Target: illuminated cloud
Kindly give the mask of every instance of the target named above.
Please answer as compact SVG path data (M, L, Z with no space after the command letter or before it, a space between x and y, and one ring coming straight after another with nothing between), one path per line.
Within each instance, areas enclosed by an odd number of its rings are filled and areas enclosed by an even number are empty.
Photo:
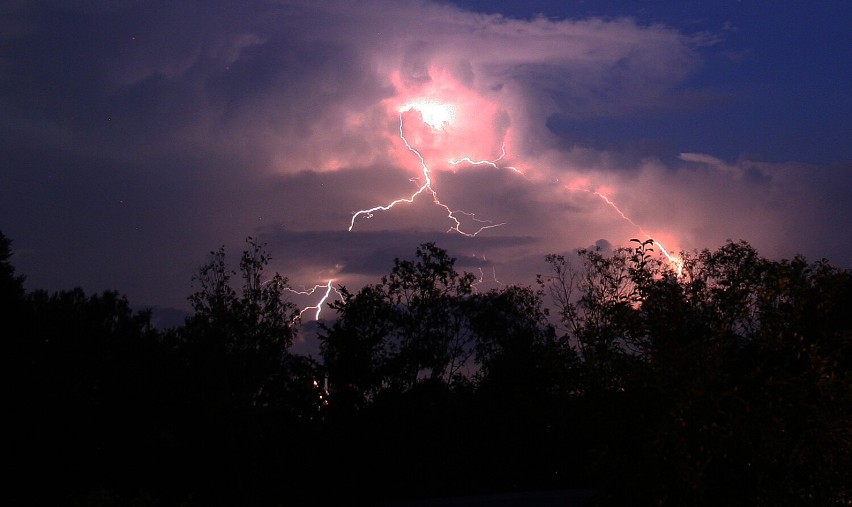
M0 141L6 166L0 180L5 232L29 252L16 260L34 287L54 288L82 284L88 289L119 288L140 304L183 305L191 274L209 250L223 243L236 253L245 235L259 235L272 246L275 268L307 287L332 277L357 285L386 270L394 256L410 256L418 242L433 240L450 249L467 269L496 268L504 280L530 284L545 254L602 243L621 246L646 232L673 249L715 247L728 238L751 240L765 255L847 253L838 231L848 226L849 205L834 182L848 180L849 166L763 162L711 153L698 141L689 146L658 146L631 148L596 140L601 131L615 138L623 118L675 118L732 100L733 93L699 82L723 31L696 31L623 17L517 19L467 11L449 4L423 1L213 1L203 3L76 1L7 6L0 44ZM471 238L445 232L453 225L429 197L361 220L347 233L354 212L412 195L424 181L419 160L400 138L400 119L408 139L425 160L441 203L501 226ZM695 123L695 140L715 134ZM747 58L730 65L747 65L757 52L742 49ZM601 197L606 195L630 220L625 219ZM467 217L462 230L477 226Z
M74 135L104 151L132 140L146 141L145 150L169 151L188 147L248 157L252 163L283 173L379 163L396 147L394 110L416 97L452 98L488 117L478 119L519 150L537 150L551 141L545 125L548 115L558 113L579 117L616 114L652 108L671 98L667 91L700 63L693 49L702 40L662 26L639 26L631 20L519 20L462 11L451 6L414 2L367 1L353 7L350 2L254 2L249 9L240 3L219 1L192 6L158 2L121 6L97 2L69 4L74 23L62 18L62 6L47 23L11 40L19 76L17 102L43 111L48 119L71 119ZM61 65L40 67L48 50ZM29 38L43 40L32 48ZM142 148L134 142L134 156Z

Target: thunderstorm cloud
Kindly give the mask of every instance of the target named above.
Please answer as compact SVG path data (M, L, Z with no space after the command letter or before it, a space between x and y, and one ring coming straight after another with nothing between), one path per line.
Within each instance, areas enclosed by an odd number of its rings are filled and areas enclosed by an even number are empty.
M417 244L432 240L451 251L463 269L526 285L544 268L543 255L596 244L626 245L634 237L652 236L674 251L717 247L727 239L748 239L763 255L825 257L849 266L849 160L768 160L747 152L715 153L714 132L723 137L724 128L693 121L709 111L734 109L749 99L707 78L720 65L745 73L754 52L748 47L731 47L724 25L699 29L620 16L515 17L475 12L447 2L343 1L298 1L120 2L84 1L13 2L0 9L0 122L2 230L16 242L15 262L32 287L56 289L82 284L91 291L117 287L137 303L184 307L193 270L221 243L237 254L246 235L259 236L272 250L274 267L296 284L369 282L388 270L395 256L410 256ZM454 225L428 195L350 223L355 212L411 195L424 180L419 158L402 140L399 124L425 162L439 200L453 210L463 210L462 231L473 231L481 224L504 224L471 237L448 231ZM440 129L425 123L422 111L403 107L418 99L452 104L455 116ZM491 164L449 163L464 157ZM676 129L677 136L656 136Z

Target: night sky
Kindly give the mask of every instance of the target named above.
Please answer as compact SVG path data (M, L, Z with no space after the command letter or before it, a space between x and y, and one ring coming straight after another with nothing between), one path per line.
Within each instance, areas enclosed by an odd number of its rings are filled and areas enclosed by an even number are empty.
M797 1L381 1L10 1L0 5L0 230L13 240L13 263L29 289L119 290L137 307L188 309L192 275L212 251L224 244L235 265L247 235L267 243L276 269L297 288L335 282L355 289L389 271L394 257L410 258L418 244L432 240L458 258L457 267L482 275L484 289L503 283L531 284L546 267L543 255L592 246L613 248L650 235L672 252L719 247L728 239L749 241L765 257L827 258L841 268L852 264L852 1ZM354 213L410 197L425 184L424 173L432 183L412 200L368 216Z

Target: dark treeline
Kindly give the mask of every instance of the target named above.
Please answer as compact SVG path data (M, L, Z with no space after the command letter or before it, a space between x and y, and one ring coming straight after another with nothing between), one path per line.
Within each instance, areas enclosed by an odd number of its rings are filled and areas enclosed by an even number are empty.
M584 249L569 257L547 256L550 268L533 287L507 286L486 292L476 290L473 275L457 272L448 253L432 244L421 245L412 260L397 260L388 275L330 305L336 316L320 332L320 358L303 357L289 351L298 331L298 310L285 299L286 279L263 273L270 258L251 238L236 270L229 267L222 248L196 273L191 315L181 327L165 331L152 328L150 313L133 311L125 298L114 291L91 295L79 289L54 293L25 290L11 263L11 242L0 233L0 300L4 326L7 405L4 453L8 480L2 495L4 505L324 505L381 504L405 499L569 489L594 490L592 505L850 505L852 465L852 274L823 262L766 260L746 243L729 243L716 250L685 255L679 270L655 255L650 241L609 253Z

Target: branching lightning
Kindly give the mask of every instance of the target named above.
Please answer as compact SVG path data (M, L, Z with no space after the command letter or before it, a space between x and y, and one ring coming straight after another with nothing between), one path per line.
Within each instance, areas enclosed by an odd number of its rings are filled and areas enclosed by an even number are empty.
M399 137L407 150L414 154L419 162L420 176L410 179L419 186L411 195L394 200L387 203L356 211L352 215L348 229L351 233L359 217L369 219L377 212L390 210L398 204L411 204L422 194L430 195L433 204L446 211L446 215L452 224L446 232L455 232L468 237L473 237L485 230L506 225L506 222L497 223L477 218L474 213L460 210L454 210L440 200L434 187L430 169L421 151L413 146L406 137L405 130L404 113L414 110L419 113L422 121L434 131L443 130L456 120L456 111L453 106L430 99L420 99L406 103L397 109L399 116ZM651 239L656 247L676 269L678 275L682 275L683 261L678 256L670 254L663 244L656 240L617 206L608 196L599 191L588 188L565 186L568 191L582 191L595 195L616 212L619 217L640 231L647 239ZM306 307L299 312L299 319L307 312L315 310L314 318L319 320L322 308L334 292L341 298L340 292L333 286L333 279L324 284L319 284L309 289L299 290L286 288L291 293L307 296L311 296L318 293L322 295L318 303ZM475 160L468 156L457 159L446 160L452 167L464 164L475 166L485 165L497 169L508 169L528 179L526 174L517 167L499 164L506 156L505 144L502 144L500 156L492 160ZM473 231L463 231L461 217L480 225ZM479 278L474 283L474 287L486 283L484 270L479 267ZM497 277L496 268L492 266L491 279L500 286L504 285Z
M464 163L471 165L487 165L497 169L501 168L496 164L506 156L505 144L501 146L501 154L497 159L491 160L479 160L475 161L468 157L464 157L460 159L451 159L447 161L452 165L458 165ZM514 166L503 166L502 168L511 170L523 176L525 176L523 172Z
M452 107L428 101L420 101L404 105L399 112L399 136L408 150L416 155L419 161L423 182L411 196L394 200L387 204L357 211L352 216L348 230L352 231L358 217L371 218L375 212L389 210L398 204L403 203L411 204L420 195L426 193L431 195L433 204L442 208L447 212L447 217L453 224L447 232L454 231L465 236L472 237L477 235L484 230L502 226L506 223L494 223L476 218L475 214L460 210L453 210L448 206L441 202L436 191L432 186L430 171L422 154L405 138L403 112L414 109L421 113L424 122L434 129L440 129L452 120L455 114ZM458 215L465 215L475 222L482 224L475 232L466 232L461 229L461 222Z
M286 291L298 295L311 296L322 289L325 289L319 302L315 305L305 307L298 313L298 318L301 318L304 313L310 310L316 310L314 317L315 320L319 320L323 306L333 291L338 297L342 297L338 289L333 286L333 279L329 279L326 284L318 284L309 289L297 290L289 287L285 288Z

